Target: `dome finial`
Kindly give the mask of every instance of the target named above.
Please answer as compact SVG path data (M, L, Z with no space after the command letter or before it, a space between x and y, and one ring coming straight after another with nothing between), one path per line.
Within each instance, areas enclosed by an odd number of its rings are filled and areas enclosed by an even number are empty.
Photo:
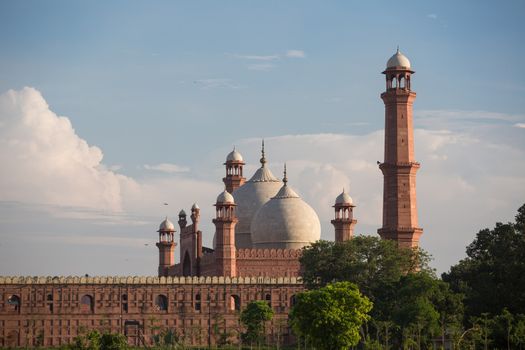
M284 163L284 173L283 182L286 187L288 181L287 176L287 172L286 163Z
M262 139L262 143L261 156L262 154L260 161L260 162L262 166L263 167L264 167L266 163L265 152L264 143L264 139Z
M400 52L399 47L399 45L397 45L397 52L395 53L399 53Z

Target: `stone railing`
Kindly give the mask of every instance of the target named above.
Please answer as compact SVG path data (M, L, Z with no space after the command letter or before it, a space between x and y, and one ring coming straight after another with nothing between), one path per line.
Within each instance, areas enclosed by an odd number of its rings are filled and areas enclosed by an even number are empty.
M47 284L107 284L130 285L152 285L181 284L302 284L302 279L299 277L279 277L275 278L265 277L225 277L221 276L207 277L163 277L141 276L95 276L91 277L67 276L57 276L53 277L49 276L0 276L0 285L29 285L34 284L38 285Z

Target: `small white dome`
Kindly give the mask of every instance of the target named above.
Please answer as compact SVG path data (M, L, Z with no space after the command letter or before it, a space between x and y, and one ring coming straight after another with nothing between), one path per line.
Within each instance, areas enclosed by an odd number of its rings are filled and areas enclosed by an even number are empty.
M299 249L312 243L320 239L320 222L318 217L314 210L295 193L295 191L285 184L273 198L272 198L258 210L251 224L251 231L252 241L255 248L282 249Z
M234 203L234 198L230 193L225 190L218 196L216 202L217 204Z
M159 231L169 232L173 232L175 231L175 227L173 223L166 217L165 220L162 221L159 227Z
M233 161L242 162L243 160L243 158L241 154L235 150L235 148L234 147L233 151L228 154L226 159L227 163L229 161Z
M346 193L344 189L343 188L343 192L339 195L337 197L335 202L336 206L338 204L348 204L352 205L353 203L353 201L351 197Z
M387 68L399 67L403 67L409 69L411 67L409 59L404 55L398 49L396 53L388 60L387 64Z
M194 203L191 208L192 211L198 209L200 209L198 205L196 204L198 203Z

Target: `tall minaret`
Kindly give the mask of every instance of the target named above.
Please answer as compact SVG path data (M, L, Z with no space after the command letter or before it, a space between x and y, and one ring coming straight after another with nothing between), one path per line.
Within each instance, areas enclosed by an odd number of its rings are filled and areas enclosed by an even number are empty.
M245 164L242 155L234 149L227 156L226 161L224 164L226 167L226 177L223 178L226 190L230 193L244 184L246 180L243 176L243 167Z
M385 148L384 162L379 165L384 177L383 200L383 227L377 231L382 238L396 240L399 247L418 247L419 239L423 231L418 225L416 194L416 173L421 165L414 160L413 115L413 103L417 94L411 90L411 74L415 73L411 69L409 59L398 51L388 60L386 69L383 73L386 77L386 91L380 95L385 105Z
M166 216L166 219L160 224L158 232L159 234L159 240L156 244L159 250L159 262L158 273L159 277L164 276L168 276L169 267L174 265L174 251L176 244L174 241L175 226L170 222Z
M235 226L238 221L235 214L235 205L233 196L229 192L225 191L218 195L215 206L216 208L216 218L212 220L216 227L215 242L216 272L217 276L224 276L233 277L237 276L236 261L235 232Z
M355 206L353 203L352 199L343 188L343 192L337 197L334 205L335 217L331 222L334 226L335 230L335 242L341 242L346 241L352 239L353 235L353 230L357 220L353 218L353 209Z

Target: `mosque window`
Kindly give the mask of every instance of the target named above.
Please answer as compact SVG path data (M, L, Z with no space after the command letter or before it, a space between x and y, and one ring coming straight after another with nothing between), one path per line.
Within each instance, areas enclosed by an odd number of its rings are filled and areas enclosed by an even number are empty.
M53 313L53 296L52 294L48 294L46 298L47 302L48 309L50 313Z
M233 311L240 311L240 299L239 295L231 295L230 298L230 310Z
M292 295L290 299L290 307L291 307L295 306L296 302L296 296L294 295Z
M271 294L266 294L265 297L265 299L269 306L271 306Z
M195 309L196 311L200 311L201 309L201 296L200 294L196 294L195 297Z
M86 313L93 313L94 309L94 305L93 298L91 295L83 295L81 299L80 306L81 312Z
M122 294L121 298L122 300L122 309L124 313L127 313L128 311L128 295L126 294Z
M10 310L13 311L20 312L21 302L20 297L16 295L12 295L8 298L7 303L10 307Z
M156 301L155 302L157 310L162 311L167 311L168 307L168 300L166 296L161 294L156 297Z

